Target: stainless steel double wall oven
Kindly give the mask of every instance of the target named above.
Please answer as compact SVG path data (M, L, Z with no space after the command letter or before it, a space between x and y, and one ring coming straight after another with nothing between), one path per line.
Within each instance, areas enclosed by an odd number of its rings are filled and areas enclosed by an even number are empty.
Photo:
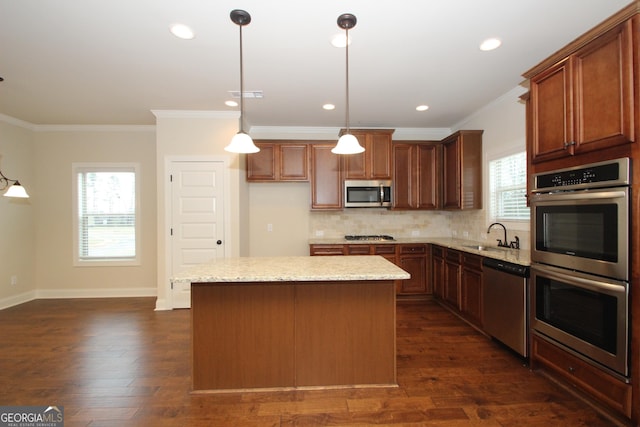
M535 335L555 343L596 366L625 379L629 377L629 305L630 171L630 159L622 158L534 175L531 202L532 239L531 298L531 326Z

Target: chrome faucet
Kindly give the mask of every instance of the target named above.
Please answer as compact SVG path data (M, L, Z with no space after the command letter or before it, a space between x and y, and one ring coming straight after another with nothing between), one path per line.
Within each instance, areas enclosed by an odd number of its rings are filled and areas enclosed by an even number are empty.
M494 225L497 225L502 227L504 231L504 240L497 239L499 248L500 247L507 247L507 248L511 247L507 239L507 232L506 228L503 224L496 222L497 223L493 223L488 227L487 232L487 234L489 234L491 229Z

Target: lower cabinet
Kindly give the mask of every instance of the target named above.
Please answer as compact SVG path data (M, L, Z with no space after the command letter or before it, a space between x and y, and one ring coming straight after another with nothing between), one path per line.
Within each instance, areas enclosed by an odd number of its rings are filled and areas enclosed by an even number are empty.
M461 252L451 249L446 249L445 262L444 292L443 295L444 302L451 306L453 308L459 311L460 309L460 294L461 272Z
M473 325L482 328L482 256L468 253L432 244L432 283L434 296L453 309Z
M410 274L411 278L407 280L398 281L397 290L397 294L432 294L432 289L428 266L429 254L429 245L425 244L404 244L399 246L398 262L397 265Z
M461 305L460 309L463 316L471 323L480 328L483 326L482 299L483 292L482 285L482 257L478 255L463 253L462 258L461 285Z
M396 282L396 295L401 296L423 296L432 294L432 276L430 272L430 244L392 244L310 244L310 256L353 255L380 255L409 273L412 277L407 280L400 280Z
M540 337L533 335L532 340L532 368L544 368L562 379L570 385L585 392L594 397L604 405L628 418L631 418L631 390L631 385L618 380L593 366Z

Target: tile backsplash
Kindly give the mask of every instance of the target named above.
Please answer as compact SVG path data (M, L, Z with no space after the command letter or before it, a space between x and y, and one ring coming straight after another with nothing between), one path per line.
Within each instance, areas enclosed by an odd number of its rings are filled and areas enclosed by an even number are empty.
M350 234L387 234L396 238L429 237L451 237L476 241L487 241L492 243L499 238L503 238L503 231L498 228L491 229L491 234L487 234L487 223L484 210L458 211L394 211L386 209L367 208L360 209L354 208L341 211L321 212L311 212L309 220L309 237L313 239L322 238L338 238ZM509 241L515 240L516 234L520 239L521 249L529 249L529 230L511 230L506 223Z

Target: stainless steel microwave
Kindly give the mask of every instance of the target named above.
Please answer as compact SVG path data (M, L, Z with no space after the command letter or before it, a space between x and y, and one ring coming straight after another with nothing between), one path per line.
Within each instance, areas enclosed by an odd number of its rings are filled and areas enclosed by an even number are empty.
M389 180L344 180L344 207L388 207L392 206L392 182Z

